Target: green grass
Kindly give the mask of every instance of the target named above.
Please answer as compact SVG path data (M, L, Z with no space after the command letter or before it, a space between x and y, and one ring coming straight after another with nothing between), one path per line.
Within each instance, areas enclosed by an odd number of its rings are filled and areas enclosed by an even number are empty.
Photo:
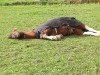
M42 5L51 4L49 5L56 4L62 4L63 3L64 5L64 0L0 0L0 5L6 6L11 5L34 5L35 4Z
M100 5L98 4L79 4L75 5L47 5L43 6L39 5L38 6L34 5L26 6L0 6L0 75L100 75L100 37L88 36L85 37L81 36L82 37L76 36L69 36L65 38L60 41L52 41L39 39L25 40L12 40L7 38L7 35L11 32L14 27L16 27L19 29L17 30L23 31L32 30L32 29L37 27L42 23L48 20L49 19L58 17L63 16L73 16L89 26L94 28L95 29L100 30Z
M31 1L38 1L40 0L0 0L0 2L4 2L2 3L9 2L14 2L21 1L25 2L26 1L26 2Z

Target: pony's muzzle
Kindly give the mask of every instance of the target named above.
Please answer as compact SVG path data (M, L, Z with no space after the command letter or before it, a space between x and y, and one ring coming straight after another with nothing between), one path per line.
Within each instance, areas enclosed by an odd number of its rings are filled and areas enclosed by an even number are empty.
M11 33L8 37L10 39L18 39L20 35L19 32L15 32Z

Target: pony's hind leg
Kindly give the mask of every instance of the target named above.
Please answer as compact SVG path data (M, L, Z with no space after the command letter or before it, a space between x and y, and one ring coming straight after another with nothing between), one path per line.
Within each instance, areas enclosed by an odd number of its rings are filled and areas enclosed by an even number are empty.
M99 32L100 34L100 31L98 31L94 29L87 26L84 27L90 32L98 33Z
M98 31L94 29L87 26L84 27L89 31L83 33L83 35L89 35L96 36L100 36L100 31Z
M83 35L87 35L96 36L100 36L100 33L98 32L92 32L86 31L88 32L84 32Z

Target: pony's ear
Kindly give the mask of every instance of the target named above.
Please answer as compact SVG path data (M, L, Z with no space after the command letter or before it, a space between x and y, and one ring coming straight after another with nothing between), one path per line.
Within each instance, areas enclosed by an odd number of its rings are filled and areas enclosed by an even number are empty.
M15 28L14 27L13 32L17 31L17 28Z

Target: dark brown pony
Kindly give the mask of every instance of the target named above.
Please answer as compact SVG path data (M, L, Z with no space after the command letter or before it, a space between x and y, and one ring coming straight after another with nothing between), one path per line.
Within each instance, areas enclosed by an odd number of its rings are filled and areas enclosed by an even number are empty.
M10 39L31 39L38 38L38 37L42 39L43 39L58 40L62 38L64 36L68 36L73 34L76 35L81 35L79 36L83 35L87 35L100 36L100 31L97 31L92 28L89 27L79 22L80 23L76 23L78 22L76 19L74 23L73 20L74 20L72 17L70 21L72 21L71 25L69 22L69 24L64 22L65 16L64 19L60 18L61 23L59 22L58 24L58 19L53 19L52 21L48 22L37 30L33 30L28 32L22 32L24 31L18 32L17 29L14 29L13 31L9 36ZM65 18L69 20L69 17ZM46 25L47 28L45 28ZM51 24L54 23L53 25ZM75 24L77 25L74 25Z

